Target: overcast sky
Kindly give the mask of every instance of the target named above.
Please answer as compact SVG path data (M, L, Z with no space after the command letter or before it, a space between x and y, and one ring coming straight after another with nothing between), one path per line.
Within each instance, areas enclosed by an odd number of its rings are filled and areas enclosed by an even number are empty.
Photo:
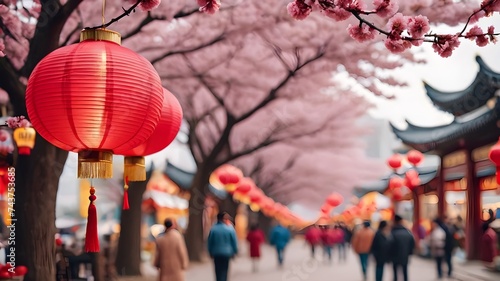
M430 86L443 91L455 91L465 89L474 79L478 70L478 65L475 60L475 55L480 55L486 63L495 71L500 72L500 42L496 44L490 44L485 47L479 47L473 42L469 40L461 40L462 42L459 48L455 50L452 56L448 58L442 58L432 51L431 44L427 43L420 49L429 63L422 65L405 67L401 72L403 81L409 81L410 87L394 91L397 99L390 101L371 98L379 107L371 112L374 117L387 118L398 126L404 126L406 118L415 124L423 126L432 126L452 122L452 117L437 110L432 104L425 93L422 81L426 81ZM481 21L479 26L486 27L494 24L496 33L500 31L500 15L496 14L495 16ZM432 30L438 33L453 33L458 31L461 27L439 27Z

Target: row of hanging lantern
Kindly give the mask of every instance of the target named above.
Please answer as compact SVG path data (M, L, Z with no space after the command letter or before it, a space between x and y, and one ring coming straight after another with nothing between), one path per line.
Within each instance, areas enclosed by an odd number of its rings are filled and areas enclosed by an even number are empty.
M232 196L233 200L248 205L251 210L255 212L261 212L267 216L275 219L283 225L287 226L291 226L299 228L305 227L308 223L303 220L296 215L287 207L267 196L255 183L252 179L245 177L241 170L231 165L226 165L221 166L213 172L210 178L210 182L214 187L223 189Z
M28 80L26 95L26 104L29 118L33 126L42 137L55 146L65 150L78 153L78 178L112 178L112 163L113 155L125 155L124 166L124 209L128 208L127 191L129 181L145 181L146 175L144 156L160 151L172 142L180 129L182 117L182 110L177 100L167 89L163 88L160 77L150 62L138 54L122 46L120 34L109 29L84 29L80 35L80 43L59 48L43 58L35 68ZM89 211L85 248L86 252L99 252L97 228L97 218L95 204L95 189L91 185Z
M406 155L406 161L411 164L412 168L407 170L403 179L396 173L403 165L404 157L399 154L395 154L390 157L387 161L388 166L393 170L394 175L390 177L388 185L388 189L389 193L394 201L400 201L405 195L404 190L405 186L409 191L412 191L421 184L418 171L417 170L417 166L421 164L424 158L423 154L416 150L410 150Z

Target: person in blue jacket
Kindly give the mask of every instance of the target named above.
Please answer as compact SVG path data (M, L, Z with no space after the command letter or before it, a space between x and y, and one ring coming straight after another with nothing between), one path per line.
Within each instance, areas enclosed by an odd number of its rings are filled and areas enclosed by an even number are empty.
M280 224L278 224L271 230L270 235L269 243L272 245L276 248L278 260L278 264L281 268L283 265L283 259L284 259L283 255L285 247L286 247L290 240L291 236L291 234L289 230Z
M235 229L232 225L228 225L225 221L231 218L227 212L222 212L217 215L217 223L212 226L208 238L207 244L209 253L214 262L215 267L216 281L227 281L230 259L238 254L238 247Z

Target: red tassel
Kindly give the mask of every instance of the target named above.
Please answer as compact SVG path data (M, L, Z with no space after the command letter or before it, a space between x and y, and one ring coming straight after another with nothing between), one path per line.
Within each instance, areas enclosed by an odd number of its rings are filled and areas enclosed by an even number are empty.
M125 177L124 193L123 198L123 210L128 210L129 208L128 191L129 186L128 185L128 177Z
M90 189L90 194L89 198L90 202L88 210L88 218L86 231L85 244L85 252L99 252L100 250L98 234L97 214L96 207L94 203L96 199L95 192L95 190L92 186Z

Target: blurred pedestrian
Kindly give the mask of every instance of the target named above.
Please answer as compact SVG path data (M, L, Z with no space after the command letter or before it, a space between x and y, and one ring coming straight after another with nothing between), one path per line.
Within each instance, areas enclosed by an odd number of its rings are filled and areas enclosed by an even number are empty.
M324 255L324 256L327 255L327 259L330 263L332 260L332 249L334 245L334 234L335 234L333 230L327 225L323 225L325 226L321 226L321 239L323 247Z
M230 216L225 212L220 212L217 216L217 221L215 225L213 225L208 236L207 245L208 243L208 251L214 262L216 281L227 281L227 279L229 268L229 261L237 255L238 251L236 232L233 226L227 224L227 220L230 220Z
M333 232L334 239L334 243L336 246L339 252L339 261L345 261L346 259L346 249L345 234L344 230L339 226L341 225L335 225L334 228L334 234Z
M270 235L270 239L269 239L271 246L272 244L275 248L277 253L278 262L278 266L281 267L283 266L284 258L284 251L291 238L291 234L289 230L280 224L279 223L271 230Z
M444 228L439 225L444 224L438 220L440 219L435 219L432 223L430 237L430 248L431 256L435 259L437 268L437 274L439 279L443 278L442 277L442 262L445 257L446 237L446 232ZM451 276L451 269L449 266L449 272Z
M373 255L376 263L375 278L376 281L382 281L383 279L384 266L388 261L388 250L390 247L391 240L390 235L390 228L387 221L380 221L378 229L374 237L371 249L371 252Z
M261 244L265 242L265 235L263 231L259 228L258 224L255 224L251 226L246 238L249 243L250 249L250 256L252 260L252 268L253 272L257 272L258 270L258 262L260 258L261 254L260 248Z
M305 239L311 249L311 256L314 260L315 258L315 250L317 246L321 244L321 231L318 226L314 224L315 225L310 226L308 230L306 231L305 235Z
M374 230L369 226L371 225L369 221L364 221L362 227L355 231L352 238L352 245L353 249L358 255L360 259L361 266L364 280L367 280L367 275L368 259L371 248L375 234Z
M415 247L415 240L412 233L408 229L403 226L403 220L401 216L395 215L394 221L394 225L391 232L392 239L390 253L393 264L394 281L398 281L398 272L400 268L402 272L404 281L408 281L408 268L409 256L412 255Z
M181 281L185 280L184 271L187 269L189 260L184 239L181 233L175 228L172 220L167 218L164 223L165 227L165 231L156 238L156 251L154 264L159 270L159 281Z
M484 222L482 226L483 234L481 238L481 259L487 268L495 268L494 262L494 258L497 256L498 252L497 247L498 249L498 241L497 234L494 229L490 226L490 222Z

